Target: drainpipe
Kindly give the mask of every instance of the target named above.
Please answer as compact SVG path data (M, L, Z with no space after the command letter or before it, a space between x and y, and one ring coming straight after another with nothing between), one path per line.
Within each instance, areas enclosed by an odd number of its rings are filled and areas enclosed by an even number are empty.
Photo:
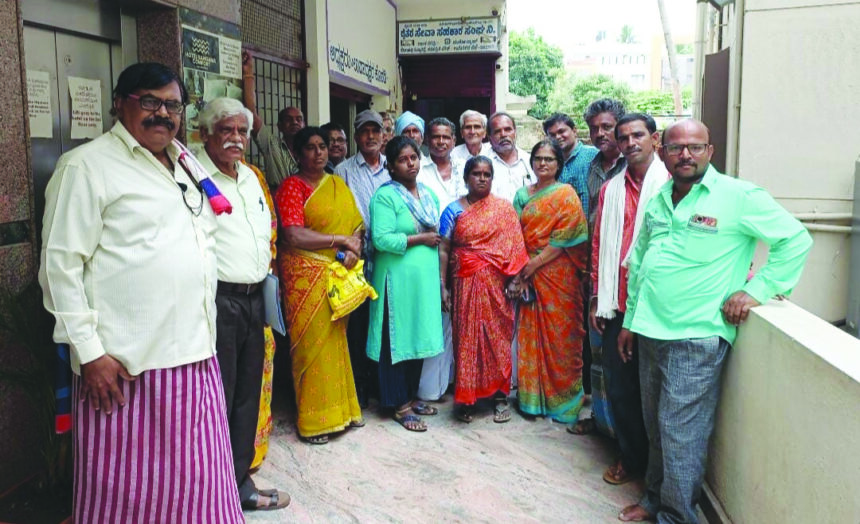
M702 116L702 109L703 79L705 63L705 56L706 40L708 32L707 28L708 12L709 9L708 0L698 0L697 5L697 19L694 46L693 96L692 105L692 114L693 118L701 120Z
M736 0L734 6L734 40L731 44L729 74L728 112L727 119L726 164L726 172L734 176L740 176L738 159L739 155L739 135L741 102L743 39L744 22L745 0Z

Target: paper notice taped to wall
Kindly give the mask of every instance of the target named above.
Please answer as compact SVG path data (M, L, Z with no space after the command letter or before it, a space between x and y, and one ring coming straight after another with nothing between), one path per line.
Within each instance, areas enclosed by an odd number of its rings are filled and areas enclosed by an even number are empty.
M100 80L88 79L70 76L68 79L71 102L71 139L96 138L102 134L102 118L101 85Z
M50 73L43 71L31 70L27 70L28 110L29 115L30 135L31 138L52 138L53 118L50 92L51 94Z

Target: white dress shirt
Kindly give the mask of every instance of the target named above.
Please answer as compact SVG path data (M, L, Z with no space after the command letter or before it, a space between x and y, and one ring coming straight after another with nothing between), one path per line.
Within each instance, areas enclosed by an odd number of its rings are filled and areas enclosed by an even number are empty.
M61 156L47 188L39 280L43 290L45 308L56 317L55 341L70 344L73 370L80 374L80 366L107 354L119 360L133 376L150 369L174 367L210 358L215 354L217 262L214 234L216 227L215 216L204 196L198 191L177 161L178 151L172 144L166 149L176 168L172 174L118 122L108 133Z
M467 161L474 156L469 151L465 143L456 146L451 150L451 159L461 161L465 165L466 160ZM479 155L488 156L491 150L491 144L487 142L482 142Z
M419 173L416 180L429 188L436 194L440 206L440 210L444 210L451 202L467 194L468 190L463 177L464 163L452 160L452 170L451 177L447 180L443 179L436 165L428 155L422 163Z
M490 150L488 156L493 163L494 173L491 193L497 196L513 202L516 192L522 187L536 182L536 178L530 165L530 154L521 149L516 148L518 159L511 165L508 165L494 150Z
M262 282L269 270L271 259L271 214L261 187L255 173L241 162L237 162L238 177L235 179L220 172L204 149L198 157L201 164L233 207L232 214L222 214L216 217L217 229L215 234L218 265L218 279L225 282L247 284Z

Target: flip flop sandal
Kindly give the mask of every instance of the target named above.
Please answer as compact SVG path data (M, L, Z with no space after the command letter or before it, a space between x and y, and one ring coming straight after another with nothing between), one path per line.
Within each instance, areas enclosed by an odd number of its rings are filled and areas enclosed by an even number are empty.
M316 436L308 437L304 439L307 443L314 445L323 445L329 442L329 435L318 435Z
M604 481L612 485L622 485L634 480L634 476L626 471L619 462L608 467L602 477ZM619 476L619 472L624 475Z
M459 420L466 423L470 423L473 422L475 414L474 412L474 408L470 407L463 406L457 410L456 417Z
M241 506L243 510L252 511L262 511L282 509L288 506L291 500L289 495L285 492L274 490L265 490L268 492L274 491L273 495L265 495L259 491L254 493L246 499L241 502ZM261 497L269 498L268 503L261 505Z
M414 414L405 414L403 415L396 415L393 417L395 421L409 431L418 432L423 432L427 431L427 428L420 417ZM410 428L409 424L413 424Z
M425 403L418 403L412 406L412 410L415 414L425 416L432 416L438 414L438 409Z
M566 432L576 435L586 435L592 433L596 430L596 423L593 417L589 418L580 420L574 424L566 428Z
M349 423L349 427L354 428L360 428L365 427L366 423L365 419L361 419L357 421L352 421Z
M496 423L504 423L510 421L512 417L511 411L507 401L497 403L494 409L494 414L493 421Z

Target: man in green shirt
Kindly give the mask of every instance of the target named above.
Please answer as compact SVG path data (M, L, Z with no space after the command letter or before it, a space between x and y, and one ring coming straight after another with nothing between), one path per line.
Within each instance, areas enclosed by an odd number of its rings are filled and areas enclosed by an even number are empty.
M650 445L645 494L638 504L625 507L618 518L624 522L656 518L661 523L697 522L696 506L704 477L708 442L713 429L722 368L730 345L734 342L737 326L745 321L750 310L778 294L787 295L798 281L812 241L806 230L762 188L721 174L709 164L713 151L707 127L695 120L683 120L665 129L659 155L672 177L649 202L636 245L628 261L629 274L627 312L618 340L619 355L625 362L632 358L634 335L639 337L639 365L644 419ZM746 279L758 240L770 245L767 264L750 280Z

